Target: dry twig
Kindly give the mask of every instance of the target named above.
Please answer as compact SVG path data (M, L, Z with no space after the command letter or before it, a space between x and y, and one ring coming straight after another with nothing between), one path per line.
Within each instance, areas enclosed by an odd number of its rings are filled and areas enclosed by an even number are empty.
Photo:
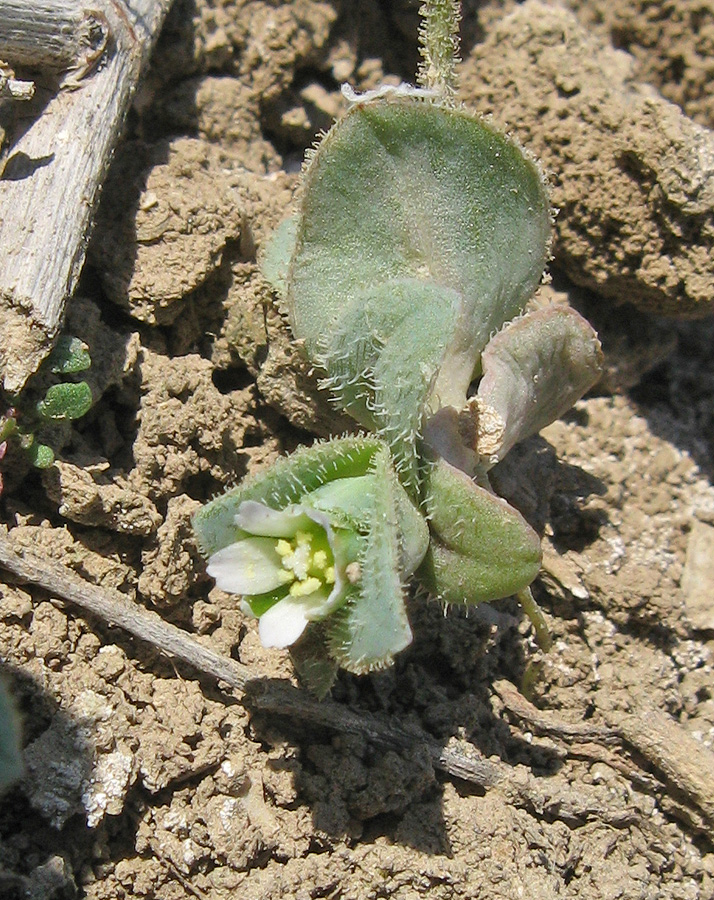
M81 0L0 0L0 57L19 67L63 71L88 65L92 58L98 59L105 48L109 37L109 25L104 15Z
M320 701L288 684L268 681L241 664L209 649L195 638L151 612L131 602L118 591L89 584L58 563L38 559L13 549L7 532L0 531L0 565L22 580L43 588L53 596L69 601L107 624L116 626L243 695L246 704L252 708L345 733L355 734L386 748L402 751L421 743L425 745L435 768L456 777L487 787L497 784L509 773L508 766L487 760L473 746L465 753L454 747L443 747L423 732L406 728L363 712L357 713L329 700Z
M583 753L587 746L586 742L594 742L597 748L607 745L617 745L633 750L642 757L659 773L674 792L673 811L695 826L708 830L714 828L714 753L698 742L669 716L654 708L641 709L636 715L613 711L606 713L607 725L603 726L590 723L568 723L557 720L552 713L538 709L530 703L507 680L494 684L494 689L508 710L536 733L558 739L569 744L580 743L580 751L569 755L586 755L593 759L593 752ZM652 781L643 773L637 773L617 755L605 759L599 751L596 756L622 772L631 780L651 789ZM686 798L686 805L678 800L677 793Z
M521 766L514 768L501 761L486 758L470 743L453 741L444 746L421 730L362 711L356 712L330 700L320 701L288 683L267 680L243 665L212 650L195 638L133 602L117 591L89 584L56 562L41 560L24 551L16 552L6 529L0 531L0 565L19 578L73 604L106 624L117 626L228 688L239 693L248 708L284 717L294 722L360 736L373 744L399 752L423 746L435 770L484 788L497 787L516 805L577 825L594 818L621 828L639 819L639 813L633 809L610 809L580 789L574 794L553 791ZM685 748L691 755L687 767L673 749L672 742L681 738L681 729L658 722L648 731L634 716L607 727L558 723L555 719L532 706L507 682L498 682L495 688L508 709L538 731L571 741L626 742L636 747L697 805L706 820L712 824L711 786L704 777L709 752L698 746ZM669 747L661 742L668 736Z

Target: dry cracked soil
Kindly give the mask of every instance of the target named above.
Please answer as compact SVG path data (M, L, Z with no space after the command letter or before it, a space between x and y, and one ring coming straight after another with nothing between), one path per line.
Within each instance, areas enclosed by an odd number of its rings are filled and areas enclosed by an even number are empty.
M544 536L544 566L534 590L548 617L554 645L545 653L513 600L463 613L418 596L409 603L415 641L390 670L368 677L339 676L332 700L358 717L413 729L414 746L386 748L362 732L317 723L287 707L280 715L251 708L233 691L82 611L56 593L5 574L0 585L0 655L24 722L26 776L0 800L0 897L39 900L148 898L394 900L478 898L695 900L714 896L714 294L714 96L714 6L700 0L572 0L566 3L464 2L461 100L505 127L544 164L558 209L550 283L541 288L542 301L574 304L599 328L607 360L603 380L573 411L512 452L496 473L496 485ZM9 546L61 564L101 589L113 589L268 680L296 681L287 656L261 648L254 623L208 580L190 532L189 517L206 499L314 436L344 427L317 392L259 273L257 260L266 237L291 208L304 151L342 110L341 82L364 89L414 78L418 3L369 0L175 0L105 184L80 291L68 309L67 329L90 345L94 406L85 418L57 432L58 464L40 474L7 456L0 514ZM460 777L438 765L426 746L479 757L498 778Z

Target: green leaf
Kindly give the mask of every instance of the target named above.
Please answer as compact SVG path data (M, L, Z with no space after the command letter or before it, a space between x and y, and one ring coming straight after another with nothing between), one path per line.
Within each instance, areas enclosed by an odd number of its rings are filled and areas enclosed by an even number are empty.
M413 475L419 426L426 406L463 405L481 353L492 334L521 312L540 279L547 256L550 233L550 208L540 173L516 146L476 116L401 94L355 104L321 142L306 171L296 242L287 277L287 305L293 332L304 344L309 357L327 371L326 383L353 416L386 437L400 466Z
M600 377L603 356L600 343L592 327L576 311L569 308L551 306L531 312L509 324L489 342L482 356L483 376L479 384L477 396L482 403L481 413L495 414L504 426L497 445L490 447L491 465L502 459L515 443L539 431L567 411Z
M37 403L37 413L45 419L60 420L65 419L72 420L80 418L88 412L92 404L92 395L88 383L83 381L78 383L63 383L54 385L48 389L44 399Z
M450 603L476 604L510 596L528 586L538 574L541 561L540 538L519 513L505 501L476 484L466 474L440 459L428 468L426 508L432 536L429 549L417 574L424 586L433 594Z
M421 426L422 413L452 336L452 322L458 308L459 299L456 293L416 279L398 279L373 287L358 295L333 333L326 333L324 347L317 360L331 374L322 384L330 388L345 410L364 426L378 433L390 446L403 483L416 497L418 469L416 442Z
M52 372L60 374L71 374L86 370L91 366L91 358L86 344L78 338L62 334L58 339L48 358L49 364Z
M44 469L49 467L54 463L55 455L51 447L45 444L35 441L33 441L26 451L31 462L36 468Z

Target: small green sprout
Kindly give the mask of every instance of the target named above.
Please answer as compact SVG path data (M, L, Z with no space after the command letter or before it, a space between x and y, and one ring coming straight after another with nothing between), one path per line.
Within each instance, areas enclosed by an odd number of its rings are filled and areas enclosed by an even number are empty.
M92 404L92 394L87 382L82 381L78 383L63 383L52 385L47 391L44 398L38 402L36 409L39 416L49 420L74 420L82 417L88 412Z
M91 365L91 358L86 344L77 337L68 335L60 335L48 358L47 364L52 372L58 374L72 374L87 370Z
M84 416L92 406L92 392L87 382L69 380L50 385L41 399L33 403L30 398L33 390L27 389L0 417L0 461L4 458L10 441L14 441L22 450L31 464L38 469L48 468L54 463L55 455L52 447L40 440L37 435L47 426L54 422L75 420ZM54 375L71 376L87 369L92 364L87 346L76 337L61 335L45 363L42 372ZM0 494L2 491L2 477L0 472Z
M314 566L303 581L285 560L298 552L298 544L270 548L270 577L281 580L285 616L324 620L329 650L340 665L357 672L383 665L409 638L401 601L406 577L414 570L421 585L445 602L475 604L517 594L541 635L544 625L527 588L539 572L541 541L519 513L491 491L488 472L514 445L564 413L600 377L601 349L593 329L576 312L560 307L530 309L527 304L540 283L550 250L552 215L544 178L537 166L520 148L479 117L454 105L457 4L454 0L427 0L423 7L421 87L382 88L362 96L343 88L352 106L307 157L297 214L281 225L266 250L262 271L278 295L289 324L337 405L384 443L374 457L371 515L361 523L360 575L343 590L360 592L359 600L340 603L343 579L330 588ZM397 487L428 522L428 540L419 559L404 566L404 519L395 518ZM336 465L349 445L334 439L319 448ZM245 596L247 583L245 574L222 584ZM305 583L314 585L313 600L288 598ZM329 512L332 517L355 501L345 493ZM360 628L344 628L350 612L358 610ZM229 553L234 566L247 559L247 549ZM277 618L282 611L271 595L271 612ZM290 460L279 468L290 483ZM236 522L247 523L246 515L234 510ZM302 506L310 505L310 491L305 489ZM300 530L296 524L289 534L294 543Z

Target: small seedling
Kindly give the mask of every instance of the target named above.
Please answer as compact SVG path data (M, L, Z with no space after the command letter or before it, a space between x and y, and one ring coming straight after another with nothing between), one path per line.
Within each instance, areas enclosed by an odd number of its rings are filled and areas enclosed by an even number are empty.
M32 391L27 389L0 417L0 461L5 457L9 441L14 441L23 451L32 465L38 468L47 468L53 464L55 456L51 447L39 439L38 435L51 422L75 420L85 415L92 405L92 392L87 382L67 380L52 384L39 401L34 402L30 399ZM43 367L43 371L53 375L70 376L85 370L91 365L91 359L85 344L77 338L63 335L58 340ZM2 475L0 471L0 494L2 491Z
M297 213L279 228L264 257L264 274L275 289L292 330L336 404L387 445L390 461L382 450L371 477L381 483L380 494L400 488L429 523L429 542L416 574L421 584L444 602L473 604L519 594L540 627L527 589L540 568L540 541L518 512L492 492L487 473L513 445L560 416L599 378L601 346L591 327L574 311L560 307L529 310L527 304L541 280L549 252L552 216L545 181L537 165L520 148L479 117L454 105L454 64L458 3L436 0L423 6L421 87L385 88L359 97L347 89L350 108L307 157ZM405 627L396 628L388 654L372 652L371 642L390 643L376 616L390 602L387 585L408 576L396 553L371 556L369 572L378 596L361 597L357 587L348 609L360 611L361 631L346 634L338 656L334 640L327 647L340 664L356 672L385 663L404 643ZM392 514L390 539L382 534L385 512L372 522L375 544L399 546L401 525ZM334 440L323 447L336 461L346 445ZM348 644L360 635L360 654L350 652Z

